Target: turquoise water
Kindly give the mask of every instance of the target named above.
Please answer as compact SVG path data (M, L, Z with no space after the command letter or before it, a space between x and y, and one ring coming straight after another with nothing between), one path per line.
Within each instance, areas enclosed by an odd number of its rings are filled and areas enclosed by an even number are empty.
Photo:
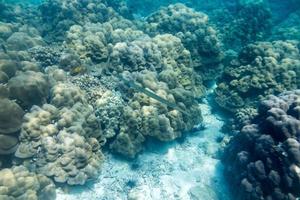
M10 1L0 0L0 200L165 200L261 200L300 199L300 5L300 0L150 0L50 0Z

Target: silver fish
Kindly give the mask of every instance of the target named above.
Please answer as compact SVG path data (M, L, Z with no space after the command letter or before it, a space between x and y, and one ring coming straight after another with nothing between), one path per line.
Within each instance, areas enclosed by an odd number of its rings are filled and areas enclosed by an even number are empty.
M124 83L137 91L141 92L148 96L149 97L154 99L170 107L179 111L184 114L189 115L189 114L174 103L171 102L161 97L149 90L140 86L133 81L125 79L122 75L118 75L119 79L123 81Z

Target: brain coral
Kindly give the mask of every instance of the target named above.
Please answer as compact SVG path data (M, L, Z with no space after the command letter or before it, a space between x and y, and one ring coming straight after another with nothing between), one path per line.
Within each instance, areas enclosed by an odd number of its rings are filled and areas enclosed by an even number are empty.
M244 126L238 134L234 137L226 148L223 160L225 164L225 169L230 181L236 197L243 200L274 199L297 199L300 195L300 140L300 90L285 92L277 96L272 95L268 96L265 100L261 101L256 118L252 120L252 124Z
M291 89L295 89L300 87L300 75L300 65L299 42L295 41L275 41L273 42L260 42L253 44L251 44L243 48L239 54L238 58L232 61L230 66L227 66L223 74L218 81L217 87L215 91L215 100L219 106L231 112L236 112L238 108L255 107L259 100L265 97L269 94L277 94L283 91Z
M33 106L29 113L24 116L24 122L22 126L20 137L20 144L15 154L16 157L20 159L26 167L34 168L37 172L45 175L49 177L53 177L56 182L63 183L67 183L71 185L84 184L87 180L95 178L98 173L103 158L98 140L101 141L102 134L99 125L92 108L86 101L80 89L69 84L65 86L62 82L52 88L51 104L45 104L41 107Z
M209 23L208 20L208 16L203 13L196 11L187 7L182 4L175 4L161 9L157 12L149 16L147 19L148 24L145 24L145 31L150 34L153 35L165 33L169 33L174 35L181 39L186 49L190 50L193 60L193 64L196 70L202 75L204 79L209 81L214 79L217 75L221 67L221 61L223 56L220 42L217 36L217 33Z
M56 193L54 185L50 179L42 175L37 174L30 172L23 166L16 166L9 169L4 169L0 170L0 199L7 200L16 199L25 200L52 200L56 199Z

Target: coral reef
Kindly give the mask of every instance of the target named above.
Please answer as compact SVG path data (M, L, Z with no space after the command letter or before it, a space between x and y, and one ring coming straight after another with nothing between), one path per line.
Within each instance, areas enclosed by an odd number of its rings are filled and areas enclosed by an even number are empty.
M116 152L132 158L143 149L143 145L149 136L164 141L170 141L182 136L182 133L192 129L196 125L201 122L201 113L197 106L197 99L201 98L204 94L204 87L202 83L202 77L196 73L193 67L190 53L184 46L179 38L170 34L157 35L152 38L136 28L132 23L121 24L122 21L129 22L125 20L94 24L88 23L83 26L75 25L71 27L67 34L66 47L71 48L79 55L83 62L87 63L91 62L96 63L97 68L94 74L102 78L98 80L92 78L87 75L80 78L81 79L72 78L71 82L77 82L76 84L87 92L89 101L97 111L97 115L100 119L101 126L112 150ZM141 91L131 91L135 88L128 88L127 83L118 79L118 76L128 76L131 82L136 82L142 87L150 90L161 98L165 99L177 105L180 109L179 111L154 99L148 96ZM115 79L120 83L106 87L104 81L100 82L106 77L110 84ZM192 113L188 116L180 112L181 109ZM122 96L116 92L121 89Z
M27 50L32 47L40 45L44 45L43 39L39 36L28 35L28 31L27 29L23 31L25 32L16 32L11 35L7 40L6 45L7 43L7 49L10 50L18 51Z
M140 91L136 91L128 96L130 97L128 103L124 108L122 117L120 123L120 128L119 133L114 141L109 145L113 150L121 154L123 154L129 157L134 157L143 147L143 143L149 136L162 141L170 141L182 136L182 134L190 130L202 121L201 112L193 96L193 93L179 86L175 88L169 88L166 83L159 81L158 76L155 72L148 71L137 72L131 74L137 82L137 83L170 102L175 103L181 108L179 109L175 109L157 100L152 98Z
M110 55L109 62L106 66L106 73L113 74L118 73L122 76L126 74L142 86L150 90L161 97L179 105L187 112L192 111L190 116L183 116L179 111L162 104L156 100L139 91L130 92L133 88L126 89L126 83L121 83L123 93L122 97L111 91L113 91L119 88L114 88L110 91L104 88L102 93L88 92L93 96L92 99L98 99L94 105L98 112L100 119L107 119L102 122L111 121L108 123L101 123L106 136L110 137L117 136L109 141L111 141L110 147L115 151L126 156L133 157L142 150L144 141L150 136L163 141L173 140L181 136L183 132L190 130L196 125L201 122L201 111L196 107L197 103L196 99L200 98L204 93L201 77L197 75L190 65L191 61L189 52L182 45L180 39L169 34L165 34L141 40L137 39L133 41L121 42L117 42L113 47ZM113 99L115 103L111 104ZM116 114L114 117L112 113ZM128 71L126 73L121 72Z
M22 118L24 114L24 112L22 108L17 104L13 101L4 98L0 98L0 150L0 154L10 154L14 153L17 147L18 141L18 137L15 133L20 130L22 123Z
M174 35L180 38L186 49L190 51L193 61L193 65L195 69L201 74L204 80L210 81L215 78L222 67L221 63L223 56L219 39L218 39L216 30L212 27L208 21L208 17L205 13L198 12L181 4L175 4L161 9L147 18L148 24L145 24L144 30L151 35L155 35L159 33L169 33Z
M71 26L69 30L66 35L66 47L74 50L83 60L89 59L95 63L107 62L112 46L119 42L127 42L132 41L145 36L143 32L135 30L133 23L127 20L123 19L118 20L111 20L105 23L87 23L82 26L78 25Z
M300 26L298 22L300 19L300 10L290 14L287 19L286 19L274 27L273 28L272 36L272 40L279 40L277 39L284 40L300 40Z
M41 67L41 68L45 68L49 66L58 65L62 56L62 54L61 56L63 50L61 47L55 46L37 46L30 49L29 50L30 55L31 55L36 62L38 62Z
M65 0L61 1L57 0L48 0L43 2L39 7L41 17L41 21L42 27L40 27L42 34L47 40L62 41L64 40L65 33L72 25L79 24L83 25L88 22L97 23L97 22L102 23L114 18L119 18L121 17L113 8L108 5L110 1L100 0L96 0L86 1L82 0L78 1L72 0ZM123 7L123 11L126 12L123 5L118 8ZM115 8L119 7L115 5Z
M8 79L13 77L14 76L16 72L18 67L16 62L13 61L8 59L1 59L0 62L0 69L2 76L6 77L6 81L3 79L2 83L7 83Z
M146 180L151 172L142 178L132 179L119 172L131 167L138 172L143 163L125 163L112 167L110 172L124 180L111 184L111 176L103 182L114 187L113 191L123 192L122 197L139 198L145 192L146 198L152 198L149 191L153 191L162 185L168 189L157 196L184 199L209 197L216 199L219 192L211 191L214 186L224 184L215 180L203 180L210 185L202 188L199 170L214 174L217 169L219 148L223 148L230 138L218 132L223 123L207 109L210 98L203 98L211 92L210 88L217 80L217 87L214 91L214 99L218 106L229 112L229 118L234 117L227 125L236 131L224 152L225 169L233 187L240 189L236 195L242 199L294 199L300 196L300 146L299 142L300 122L300 91L294 89L300 88L300 47L298 30L299 0L278 1L244 0L213 1L201 0L154 0L147 6L148 1L136 2L121 0L71 0L21 1L5 2L0 0L0 169L0 199L55 199L54 182L56 186L85 185L91 180L104 178L108 172L100 174L102 164L111 165L113 159L123 162L110 153L116 153L129 158L134 158L147 147L152 155L146 169L159 176ZM92 191L97 195L102 194L101 198L111 198L104 195L114 193L105 187L106 191ZM139 16L159 5L165 5L148 16ZM146 182L151 179L151 184L137 187L138 179ZM195 133L191 144L184 136ZM162 162L153 162L161 153L164 158ZM177 176L185 176L173 187ZM272 13L281 6L288 10ZM201 110L208 111L203 122ZM110 160L104 161L103 149ZM196 154L190 158L183 158L192 152ZM201 127L202 136L196 134ZM201 165L208 157L209 163ZM272 37L269 33L274 24ZM165 149L172 146L177 148Z
M5 23L0 21L0 39L4 40L4 43L7 51L25 51L35 46L41 46L45 45L45 43L38 30L29 24L15 23Z
M15 15L13 6L5 3L4 2L0 2L0 19L1 19L0 21L8 22L16 20L15 19Z
M217 0L213 1L201 0L146 0L139 2L141 1L128 0L127 2L129 9L130 7L133 13L134 13L135 17L142 17L147 16L158 10L161 7L167 6L171 4L181 3L189 7L191 7L197 10L205 11L207 13L213 10L217 7L217 8L224 7L227 3L227 1Z
M211 20L216 23L217 27L220 32L222 40L226 48L235 49L239 50L239 49L248 44L258 41L262 41L266 39L271 34L272 22L272 17L270 9L266 8L266 3L254 1L255 2L243 3L237 3L235 10L227 10L222 8L215 10L213 14L211 14Z
M8 168L0 170L0 198L4 200L16 199L37 200L52 200L56 199L56 193L54 185L50 179L42 175L37 174L30 172L23 166L16 166L9 169Z
M300 87L299 76L300 78L300 70L299 42L295 41L276 41L272 42L260 42L253 44L251 44L243 48L236 59L232 61L230 66L227 66L222 76L218 81L217 87L215 91L215 100L219 106L229 111L235 113L239 108L255 107L259 100L270 94L277 94L286 90L296 89Z
M258 110L259 114L252 120L252 124L247 125L242 128L240 133L233 138L227 147L224 154L224 160L226 172L231 182L235 195L240 199L296 199L299 197L300 177L299 173L300 165L300 146L299 142L300 126L300 111L299 107L300 97L300 90L295 90L282 93L277 96L271 95L261 102Z
M71 77L70 81L83 89L87 94L88 100L93 106L96 111L96 115L100 120L100 124L104 136L113 151L131 158L135 157L144 147L144 142L150 137L163 141L170 141L180 137L202 121L201 112L198 106L193 89L197 85L191 85L185 89L178 79L180 78L180 70L174 70L175 75L171 78L178 84L169 84L159 79L164 80L172 68L170 68L161 72L161 76L156 72L146 70L139 72L130 72L120 74L131 81L156 94L161 98L177 105L178 109L169 106L154 99L141 91L131 87L121 80L118 79L114 80L109 79L110 83L118 80L119 84L111 83L106 88L102 82L109 82L106 78L97 79L87 75L83 75L79 77ZM120 87L123 89L119 92ZM175 73L179 73L178 77Z
M95 111L95 115L100 119L99 121L101 129L102 129L102 133L106 139L114 137L118 132L120 121L122 115L122 111L125 105L124 99L119 91L115 90L119 84L119 80L113 78L109 76L99 79L93 76L85 74L86 75L82 75L73 77L69 77L69 81L73 84L81 88L86 94L86 98L88 103L92 105Z
M47 78L44 74L40 72L27 71L25 72L21 72L19 73L8 81L7 85L9 89L11 99L16 99L20 105L24 108L30 109L29 108L33 105L40 105L46 102L46 100L48 97L49 91L49 87Z
M91 106L86 101L84 95L79 88L68 84L59 83L52 88L50 104L45 104L41 107L37 106L33 106L30 111L24 117L24 121L22 125L20 137L20 144L15 154L25 166L49 177L53 177L56 182L63 183L67 183L71 185L84 184L87 180L95 178L98 173L103 157L100 149L100 145L98 141L101 141L102 135L97 119Z

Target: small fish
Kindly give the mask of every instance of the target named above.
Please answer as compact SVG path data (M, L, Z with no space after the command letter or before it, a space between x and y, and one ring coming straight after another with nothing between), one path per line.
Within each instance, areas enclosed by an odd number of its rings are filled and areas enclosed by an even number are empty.
M140 86L133 81L125 79L122 75L118 75L119 79L123 81L125 84L138 91L143 93L149 97L154 99L170 107L179 111L184 114L189 115L189 114L174 103L170 102L167 100L161 97L149 90Z

